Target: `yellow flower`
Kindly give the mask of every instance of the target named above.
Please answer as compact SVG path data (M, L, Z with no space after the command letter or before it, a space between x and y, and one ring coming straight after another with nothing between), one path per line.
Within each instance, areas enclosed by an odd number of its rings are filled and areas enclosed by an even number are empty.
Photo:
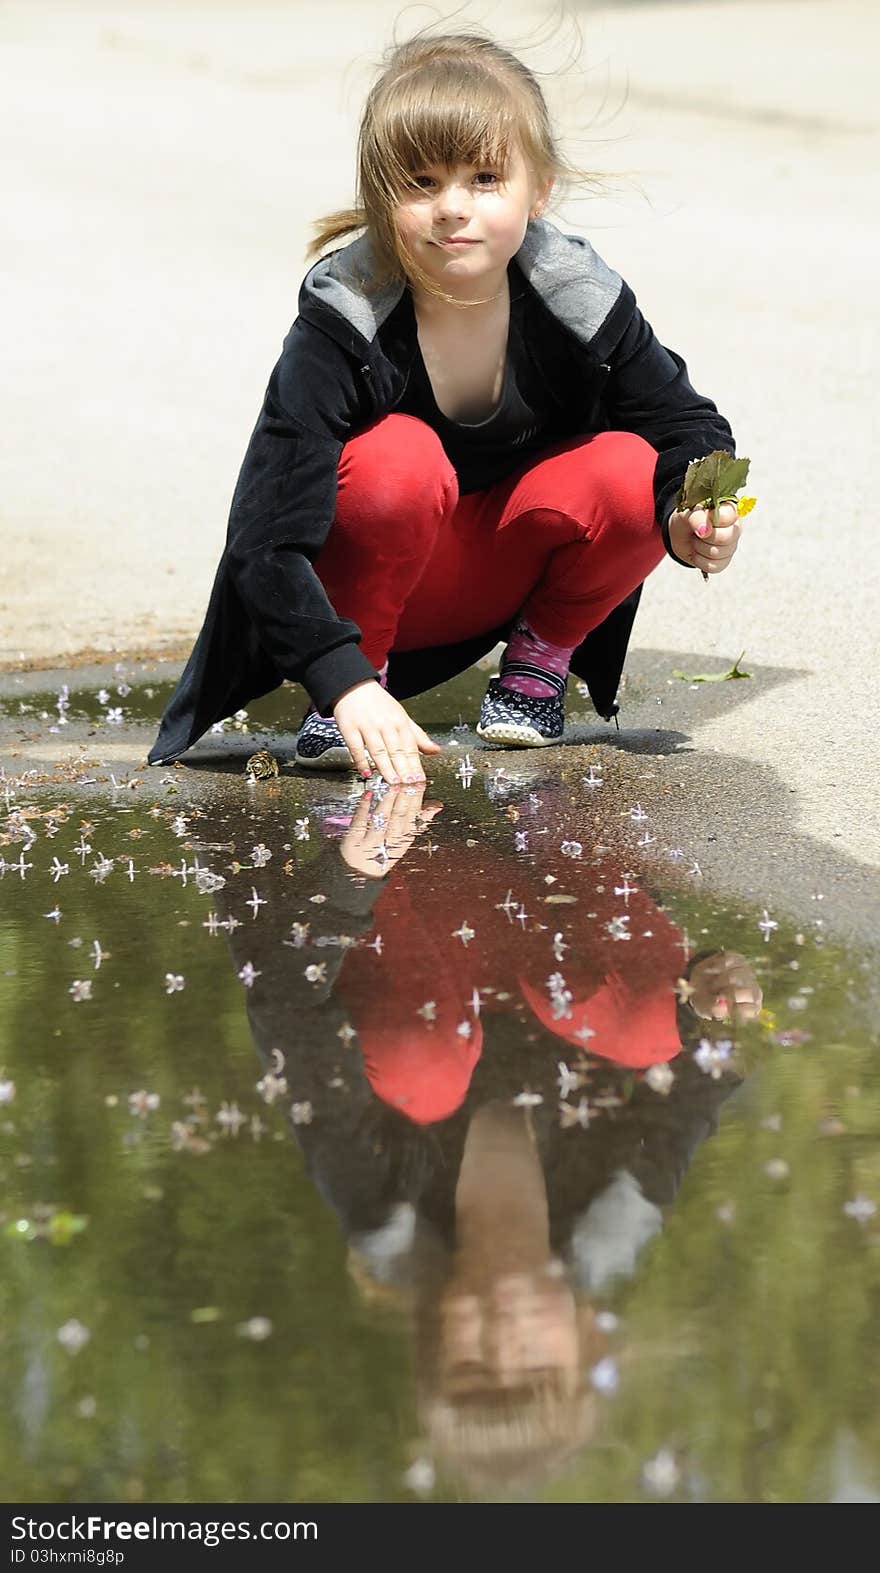
M754 497L748 497L744 496L737 499L737 514L741 517L750 512L758 500Z

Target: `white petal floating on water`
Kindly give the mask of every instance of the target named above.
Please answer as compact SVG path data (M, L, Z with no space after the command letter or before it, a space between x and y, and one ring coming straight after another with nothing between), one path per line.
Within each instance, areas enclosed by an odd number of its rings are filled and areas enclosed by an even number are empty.
M597 1116L585 1097L581 1097L576 1106L565 1103L561 1103L559 1107L561 1129L568 1129L578 1125L583 1129L588 1129L590 1121Z
M263 1341L272 1335L273 1325L270 1319L264 1316L255 1316L236 1326L236 1331L239 1336L248 1338L253 1341Z
M553 1019L571 1018L571 1005L573 997L571 992L566 986L565 981L561 973L555 972L547 981L547 987L550 993Z
M527 1089L512 1098L512 1102L515 1107L526 1108L530 1108L538 1106L543 1103L543 1096Z
M877 1213L877 1204L866 1196L860 1193L844 1204L843 1210L844 1214L861 1224L865 1223Z
M659 1063L649 1067L645 1074L644 1080L652 1090L663 1096L668 1094L675 1080L674 1073L667 1063Z
M58 1329L56 1335L57 1340L67 1352L74 1355L81 1351L89 1341L91 1337L91 1331L76 1318L72 1318Z
M403 1475L403 1484L410 1490L419 1495L424 1495L433 1491L436 1481L436 1472L433 1462L427 1458L418 1458Z
M287 1082L285 1076L279 1076L270 1071L265 1074L256 1084L256 1089L267 1104L272 1104L276 1098L287 1091Z
M153 1112L160 1106L160 1094L150 1093L142 1089L129 1095L128 1102L130 1112L141 1118L145 1117L148 1113Z
M661 1448L653 1458L647 1461L642 1470L642 1482L646 1489L656 1496L669 1497L677 1488L681 1479L681 1471L672 1450L668 1448Z
M724 1068L730 1059L733 1051L733 1045L731 1040L719 1040L713 1043L710 1039L701 1039L693 1056L695 1062L702 1071L716 1080L720 1079Z
M619 1387L619 1372L615 1361L610 1357L605 1357L596 1364L590 1371L590 1380L593 1387L599 1392L605 1394L613 1393Z
M267 899L261 897L253 885L251 888L251 897L244 903L252 909L254 921L257 917L260 906L268 905Z
M247 1117L239 1108L236 1102L229 1103L224 1100L214 1119L220 1125L224 1135L230 1135L237 1136L242 1125L247 1123Z
M565 1099L574 1091L583 1085L583 1078L577 1070L573 1069L564 1061L559 1061L558 1066L558 1085L560 1097Z
M787 1161L781 1158L776 1158L767 1161L764 1165L764 1172L772 1181L780 1181L789 1177L790 1171L790 1167Z

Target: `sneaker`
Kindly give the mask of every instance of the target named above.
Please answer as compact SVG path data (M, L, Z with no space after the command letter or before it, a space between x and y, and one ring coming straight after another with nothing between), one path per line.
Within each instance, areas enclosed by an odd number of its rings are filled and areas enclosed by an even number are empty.
M515 746L547 746L561 741L564 731L564 711L567 680L542 671L541 678L553 684L558 692L548 697L534 697L501 686L500 678L491 679L482 702L480 717L476 730L479 736L489 741ZM519 664L512 661L505 671L516 672Z
M354 767L353 757L333 717L323 718L311 706L306 714L297 738L294 764L313 769L348 769Z

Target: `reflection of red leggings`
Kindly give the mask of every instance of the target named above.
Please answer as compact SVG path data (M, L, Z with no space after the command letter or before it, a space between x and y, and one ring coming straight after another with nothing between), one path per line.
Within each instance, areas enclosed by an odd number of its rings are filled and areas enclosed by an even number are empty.
M611 431L561 441L499 484L459 498L456 474L433 428L413 416L391 413L349 440L339 460L337 517L314 567L336 612L362 628L362 652L379 669L392 649L403 651L454 643L499 626L521 612L541 639L573 648L658 565L665 552L654 516L653 477L658 453L645 440L629 432Z

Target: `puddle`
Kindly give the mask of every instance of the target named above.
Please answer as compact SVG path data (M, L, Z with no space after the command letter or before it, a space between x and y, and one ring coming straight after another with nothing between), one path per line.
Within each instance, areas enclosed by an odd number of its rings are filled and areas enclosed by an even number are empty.
M152 728L172 685L30 696L8 703L27 764L0 777L0 1099L4 1360L9 1389L3 1471L10 1501L299 1502L442 1500L879 1500L878 1295L880 1171L875 975L868 954L836 942L818 906L791 916L768 874L760 902L708 889L704 854L644 761L593 742L549 757L481 749L460 720L427 789L366 793L351 777L292 774L288 736L277 780L248 783L243 759L273 736L290 695L273 695L262 732L230 727L204 749L200 768L146 770L133 720Z

